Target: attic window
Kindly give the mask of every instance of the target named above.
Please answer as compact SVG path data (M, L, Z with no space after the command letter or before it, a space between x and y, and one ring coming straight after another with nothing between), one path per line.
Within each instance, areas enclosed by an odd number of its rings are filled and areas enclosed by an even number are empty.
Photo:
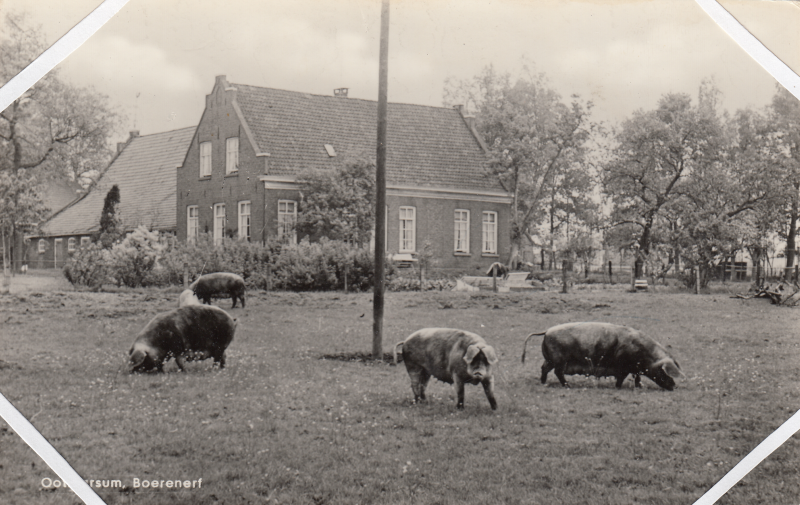
M329 144L325 144L324 146L326 150L329 157L336 157L337 155L335 150L333 146Z

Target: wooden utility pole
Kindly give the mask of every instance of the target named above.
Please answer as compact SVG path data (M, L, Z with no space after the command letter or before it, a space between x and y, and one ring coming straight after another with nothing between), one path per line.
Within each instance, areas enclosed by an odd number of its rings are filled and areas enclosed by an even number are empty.
M376 179L375 244L374 260L375 264L373 304L373 338L372 353L373 359L382 359L383 352L382 337L384 306L384 282L386 197L386 157L387 120L388 60L389 10L389 0L382 0L379 67L378 117L377 138Z

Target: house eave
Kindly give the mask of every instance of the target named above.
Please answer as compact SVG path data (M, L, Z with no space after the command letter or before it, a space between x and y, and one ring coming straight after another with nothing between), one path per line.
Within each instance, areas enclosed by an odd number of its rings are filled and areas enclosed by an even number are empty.
M395 185L389 184L387 188L387 196L423 198L485 202L505 204L511 204L512 200L508 194L502 191L457 189L442 187L426 187ZM265 189L299 190L300 186L294 176L260 176L259 180L263 182Z

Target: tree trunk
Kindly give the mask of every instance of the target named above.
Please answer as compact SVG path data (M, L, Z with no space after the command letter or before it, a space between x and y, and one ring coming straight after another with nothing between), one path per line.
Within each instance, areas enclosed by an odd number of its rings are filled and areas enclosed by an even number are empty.
M789 268L794 266L796 245L796 239L798 215L800 212L798 208L798 199L796 194L792 201L789 226L787 235L786 258L786 267Z

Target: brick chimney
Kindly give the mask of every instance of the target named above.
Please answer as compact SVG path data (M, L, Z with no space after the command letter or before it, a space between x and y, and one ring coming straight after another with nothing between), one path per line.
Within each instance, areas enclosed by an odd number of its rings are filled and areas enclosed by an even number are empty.
M336 88L338 89L334 89L334 96L338 97L347 98L348 94L349 88Z
M130 136L128 141L129 141L140 136L140 134L139 130L134 130L130 131Z

